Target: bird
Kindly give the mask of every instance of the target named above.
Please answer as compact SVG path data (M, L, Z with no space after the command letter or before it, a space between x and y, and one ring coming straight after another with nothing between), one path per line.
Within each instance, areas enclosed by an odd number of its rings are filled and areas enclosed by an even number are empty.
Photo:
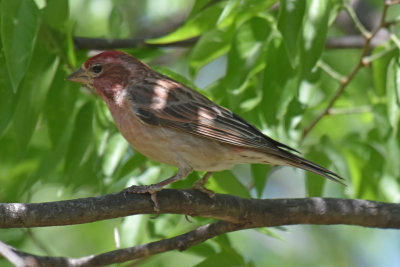
M265 164L289 166L300 168L342 184L344 179L336 173L300 156L298 151L265 135L254 126L241 117L230 110L217 104L198 92L169 77L152 70L149 66L126 52L111 50L102 52L86 60L81 67L67 77L67 80L78 83L88 88L98 95L105 101L120 132L133 148L152 160L178 167L177 173L171 177L156 184L129 187L126 191L134 193L149 193L154 203L154 210L159 211L160 207L155 195L167 185L185 178L193 171L205 171L205 175L193 186L213 197L213 192L205 188L205 184L210 177L212 173L228 169L238 164Z

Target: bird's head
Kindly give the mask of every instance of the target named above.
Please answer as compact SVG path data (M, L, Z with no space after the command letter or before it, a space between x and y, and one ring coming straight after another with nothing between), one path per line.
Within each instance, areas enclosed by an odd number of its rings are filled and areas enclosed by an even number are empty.
M67 80L79 83L93 90L105 100L115 100L116 96L128 87L130 83L135 82L135 80L141 77L141 73L143 69L147 69L147 66L127 53L119 51L106 51L88 59L79 69L66 78Z

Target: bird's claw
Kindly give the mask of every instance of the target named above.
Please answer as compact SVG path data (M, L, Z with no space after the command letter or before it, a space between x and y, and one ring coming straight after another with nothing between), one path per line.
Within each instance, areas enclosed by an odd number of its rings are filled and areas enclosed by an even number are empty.
M160 212L160 207L157 198L157 192L161 191L163 187L156 184L151 184L153 185L149 185L135 186L137 185L129 186L131 187L125 189L125 192L130 193L142 194L149 193L151 196L151 200L153 201L154 205L154 211L158 213Z
M202 182L202 180L198 180L200 181L195 182L192 187L192 188L200 191L206 194L212 199L216 198L215 197L215 192L206 188Z

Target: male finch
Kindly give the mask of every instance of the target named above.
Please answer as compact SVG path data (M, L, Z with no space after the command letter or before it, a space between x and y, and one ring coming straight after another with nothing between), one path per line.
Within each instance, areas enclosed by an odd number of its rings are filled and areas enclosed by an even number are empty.
M235 164L246 163L255 163L294 166L320 175L337 182L341 183L342 177L327 169L290 152L295 150L286 145L276 141L265 135L243 119L229 110L216 104L197 92L170 78L153 71L150 67L128 54L120 51L106 51L87 60L77 71L70 75L67 79L81 84L93 89L106 103L121 133L135 149L151 159L178 167L177 174L159 183L146 186L135 186L127 189L131 192L142 193L150 193L157 209L158 205L154 194L168 184L184 178L193 171L206 171L205 175L195 186L205 192L209 192L203 186L212 172L228 169Z

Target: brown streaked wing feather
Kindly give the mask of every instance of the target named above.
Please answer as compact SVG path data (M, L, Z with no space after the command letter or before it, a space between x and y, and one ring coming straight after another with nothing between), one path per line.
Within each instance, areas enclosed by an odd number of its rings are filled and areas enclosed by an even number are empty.
M257 129L243 119L227 109L217 105L202 95L191 89L183 86L177 87L177 83L173 82L175 86L168 88L168 99L180 99L176 101L168 101L168 105L166 105L161 108L154 108L148 101L144 101L143 98L154 101L163 101L164 99L157 100L156 94L150 97L148 91L143 93L143 86L139 85L135 85L130 91L132 96L130 99L137 103L135 112L139 118L145 123L153 125L158 125L179 130L184 132L224 143L256 150L261 151L280 154L280 149L282 148L298 152L290 147L276 141L263 134ZM155 86L162 86L159 83ZM142 101L134 101L139 99Z
M162 126L223 143L251 149L263 152L272 155L276 158L289 165L301 168L315 173L342 184L343 178L335 173L317 164L291 153L289 150L297 152L297 151L264 135L260 131L240 117L233 113L227 109L217 105L202 95L191 89L183 86L177 82L170 80L164 76L160 76L162 82L152 79L153 85L150 89L148 83L145 85L135 84L129 91L130 100L134 103L134 110L139 119L146 124ZM159 89L163 93L158 93Z

